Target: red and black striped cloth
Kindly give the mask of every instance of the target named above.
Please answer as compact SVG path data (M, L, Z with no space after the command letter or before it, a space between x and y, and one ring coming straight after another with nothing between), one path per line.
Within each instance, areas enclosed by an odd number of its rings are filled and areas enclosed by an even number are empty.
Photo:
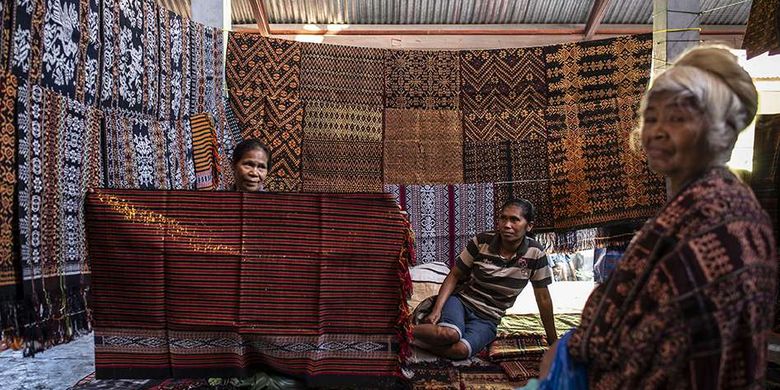
M257 369L271 369L301 378L310 386L393 386L401 379L399 364L408 352L409 314L405 299L411 288L408 276L410 233L390 194L310 194L113 190L100 190L88 196L86 221L89 252L92 260L96 374L98 378L226 377L246 375Z

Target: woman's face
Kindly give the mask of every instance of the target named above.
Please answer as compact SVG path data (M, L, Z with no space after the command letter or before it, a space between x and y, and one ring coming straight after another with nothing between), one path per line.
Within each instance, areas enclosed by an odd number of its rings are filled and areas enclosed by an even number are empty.
M644 115L641 131L641 144L647 155L650 168L654 171L665 176L678 184L685 182L709 166L713 158L712 154L708 152L705 134L705 120L697 109L679 99L674 94L662 92L650 96Z
M264 182L267 175L267 169L268 157L262 149L252 149L243 154L242 158L233 165L237 190L247 192L262 191Z

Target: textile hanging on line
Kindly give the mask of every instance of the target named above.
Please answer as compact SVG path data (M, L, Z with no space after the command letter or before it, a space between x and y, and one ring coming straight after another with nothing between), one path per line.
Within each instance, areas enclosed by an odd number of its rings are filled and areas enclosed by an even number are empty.
M633 151L629 144L630 133L637 125L637 112L640 98L649 80L650 60L652 41L650 34L550 46L544 49L549 89L547 113L550 184L555 228L562 229L596 225L619 220L644 218L655 214L665 201L665 188L661 177L649 171L643 154Z
M376 107L311 101L306 103L306 119L303 130L302 161L302 190L308 192L381 192L383 187L382 164L383 111L381 107Z
M195 166L196 186L197 190L214 190L217 186L217 181L219 178L219 159L216 133L214 129L213 121L207 113L191 116L190 121L192 131L193 145L193 158Z
M287 192L301 190L301 155L303 135L304 105L299 95L300 82L301 44L297 42L265 38L255 34L231 33L228 43L228 52L225 76L230 94L231 107L242 130L243 138L255 137L259 139L269 146L272 152L272 165L268 175L269 179L266 186L267 190ZM254 64L265 64L258 67Z
M0 73L0 351L10 347L18 347L15 342L21 334L19 326L19 319L16 309L19 302L19 283L21 279L18 264L19 257L14 245L14 191L17 180L16 175L16 146L17 142L15 122L16 102L18 83L16 77L9 71L2 69Z
M390 50L385 50L384 80L385 108L437 110L455 110L459 108L459 92L460 88L459 69L459 58L457 52L447 51Z
M547 88L543 53L541 47L512 49L463 51L460 55L460 69L463 82L460 92L464 138L464 181L469 182L511 182L507 184L497 185L497 208L509 197L528 198L537 208L536 229L552 229L552 216L550 203L548 161L548 144L544 110L547 104Z
M100 14L98 0L43 0L39 1L16 2L14 16L12 66L15 76L39 83L43 86L84 104L96 104L98 95L100 39L98 33Z
M459 112L455 110L391 109L385 109L384 151L384 182L400 184L442 184L463 182L463 146Z
M87 189L101 186L102 180L101 152L99 135L101 112L65 97L50 89L24 82L19 88L17 100L18 174L18 202L19 236L24 294L26 307L35 307L24 323L27 342L36 341L35 349L62 342L90 329L86 305L85 290L89 288L89 267L86 258L82 203Z
M495 229L493 185L489 183L474 184L442 185L385 185L385 192L392 194L401 209L408 213L408 218L415 236L415 245L417 264L423 264L437 261L453 265L457 257L465 248L468 241L478 233Z
M383 105L384 81L384 50L378 49L325 44L301 43L300 95L303 100L308 102L343 104L349 106L359 105L382 109Z
M751 6L749 17L742 45L742 48L746 50L748 59L769 52L769 55L773 55L780 54L780 1L776 0L753 0Z
M263 366L305 380L308 386L324 387L393 385L401 378L399 364L409 349L409 311L405 301L411 290L408 273L410 233L392 198L388 194L335 195L216 192L212 193L116 190L99 190L89 196L86 203L89 246L94 277L93 310L95 329L95 362L97 378L218 377L241 376ZM138 268L138 259L143 259L144 267Z

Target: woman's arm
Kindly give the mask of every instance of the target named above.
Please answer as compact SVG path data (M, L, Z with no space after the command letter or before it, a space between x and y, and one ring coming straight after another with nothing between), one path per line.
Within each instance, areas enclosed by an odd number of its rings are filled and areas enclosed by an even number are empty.
M422 321L422 323L436 324L440 317L444 304L454 290L458 282L465 274L455 265L450 271L439 290L438 296L430 314L425 317Z

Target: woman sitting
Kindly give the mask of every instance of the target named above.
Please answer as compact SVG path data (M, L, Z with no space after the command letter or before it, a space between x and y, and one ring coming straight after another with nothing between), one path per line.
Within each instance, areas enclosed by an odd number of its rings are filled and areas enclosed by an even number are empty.
M751 190L725 167L739 134L753 119L757 110L757 93L750 77L738 64L735 56L724 48L704 47L689 51L656 79L641 103L641 144L652 170L666 177L669 201L657 216L646 223L634 238L614 273L592 293L583 311L581 323L548 352L543 362L541 387L560 387L562 382L587 384L594 389L640 388L647 389L672 388L677 389L760 388L765 375L767 351L766 337L772 323L776 289L776 248L769 218L760 207ZM571 375L560 369L568 365L577 374ZM555 358L547 376L548 364Z

